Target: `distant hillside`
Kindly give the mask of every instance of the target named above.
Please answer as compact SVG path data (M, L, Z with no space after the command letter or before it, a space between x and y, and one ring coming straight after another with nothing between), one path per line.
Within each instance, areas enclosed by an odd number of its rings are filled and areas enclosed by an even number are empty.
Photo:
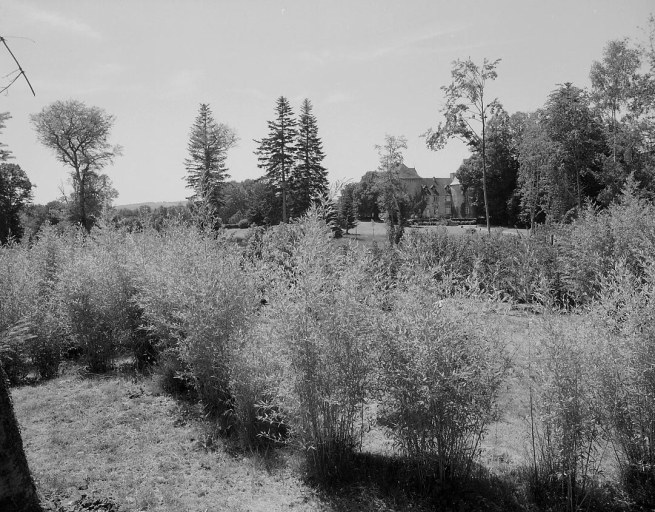
M139 208L142 206L147 206L154 210L155 209L162 206L167 207L185 205L188 201L174 201L172 202L149 202L137 203L122 205L115 205L114 208L118 210L122 210L127 209L134 210Z

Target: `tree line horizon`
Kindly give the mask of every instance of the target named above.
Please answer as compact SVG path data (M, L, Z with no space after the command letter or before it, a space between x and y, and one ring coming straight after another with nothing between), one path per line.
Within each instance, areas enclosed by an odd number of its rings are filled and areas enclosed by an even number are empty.
M644 196L652 199L655 188L655 159L652 134L655 108L655 82L652 71L655 66L655 21L651 15L649 40L638 44L626 38L607 42L600 60L591 63L589 91L568 82L556 86L540 109L532 112L507 112L498 98L488 98L487 83L497 78L500 59L486 59L478 66L471 58L452 62L451 83L441 87L445 99L440 111L442 121L422 134L427 147L438 152L453 138L465 142L471 152L455 173L464 189L473 189L474 205L484 211L488 229L491 224L534 228L535 224L559 222L575 217L586 202L605 208L617 198L628 176L632 175ZM380 160L376 169L366 172L358 182L341 183L338 199L330 198L327 170L322 164L325 154L310 99L304 99L297 118L286 96L277 98L273 120L267 121L268 135L256 141L255 157L263 175L255 180L229 181L228 152L239 142L236 130L215 120L209 104L201 103L189 135L188 156L184 161L186 186L191 190L186 212L173 213L201 217L216 226L227 224L270 225L300 217L312 203L321 200L331 203L338 228L351 229L358 220L379 219L382 212L389 226L391 240L399 241L409 217L422 214L425 198L408 196L398 172L408 140L402 135L386 135L383 144L375 146ZM70 168L70 191L46 205L32 205L32 182L18 164L8 162L12 152L0 142L0 208L4 222L0 223L0 243L36 232L43 222L73 222L90 230L118 195L105 171L121 153L121 147L108 143L115 117L102 109L76 100L56 101L30 117L40 143L53 151L58 161ZM132 214L117 212L114 221L129 225ZM0 112L0 134L11 115Z

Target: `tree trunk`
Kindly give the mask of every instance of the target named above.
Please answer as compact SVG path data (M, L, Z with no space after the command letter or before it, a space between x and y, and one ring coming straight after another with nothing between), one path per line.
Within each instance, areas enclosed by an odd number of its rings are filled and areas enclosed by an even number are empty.
M8 380L0 363L0 510L4 512L41 512L35 486L30 473L21 438L18 424L16 420L10 395Z
M490 222L488 202L487 194L486 171L486 153L485 126L485 122L484 103L482 103L482 148L483 170L483 191L485 210L486 223L487 227L488 234L490 234Z

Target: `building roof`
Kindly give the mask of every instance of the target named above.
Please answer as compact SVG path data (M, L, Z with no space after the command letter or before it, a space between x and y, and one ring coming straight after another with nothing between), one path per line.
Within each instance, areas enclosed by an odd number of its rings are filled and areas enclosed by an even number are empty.
M399 178L403 180L409 193L415 193L424 186L430 188L436 185L437 191L440 195L453 180L452 178L423 178L419 176L415 168L408 168L405 164L401 164L398 170Z

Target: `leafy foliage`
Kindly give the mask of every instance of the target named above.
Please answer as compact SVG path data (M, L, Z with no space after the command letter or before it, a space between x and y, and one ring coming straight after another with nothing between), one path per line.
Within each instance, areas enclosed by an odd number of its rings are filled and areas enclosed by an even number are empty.
M507 368L502 346L467 319L459 304L439 302L440 294L428 278L421 283L410 285L398 295L392 312L384 316L382 331L380 381L380 420L390 432L396 444L427 474L435 474L439 482L469 478L487 427L496 418L495 402Z
M463 141L473 149L481 154L482 162L482 180L485 209L488 230L490 230L490 223L488 206L486 156L486 124L488 117L501 107L497 99L490 101L485 98L486 82L497 78L496 68L501 59L490 61L485 58L481 66L476 65L470 58L465 61L458 60L453 62L451 71L452 81L450 85L441 88L445 96L445 106L441 109L446 121L439 124L436 130L430 129L424 134L428 148L435 150L442 149L450 138L454 137Z
M0 163L0 244L6 243L10 236L20 240L23 234L23 227L20 221L20 213L24 208L32 199L32 184L24 171L17 164Z
M98 107L89 107L82 102L75 100L55 102L43 108L41 112L31 116L31 121L40 142L47 148L53 151L59 162L73 169L70 174L73 186L73 199L74 207L71 211L71 219L89 231L99 217L100 212L99 207L112 200L114 193L108 190L109 179L100 172L103 168L112 163L114 158L121 154L121 148L117 146L112 147L108 141L115 118ZM106 200L98 201L99 196Z

